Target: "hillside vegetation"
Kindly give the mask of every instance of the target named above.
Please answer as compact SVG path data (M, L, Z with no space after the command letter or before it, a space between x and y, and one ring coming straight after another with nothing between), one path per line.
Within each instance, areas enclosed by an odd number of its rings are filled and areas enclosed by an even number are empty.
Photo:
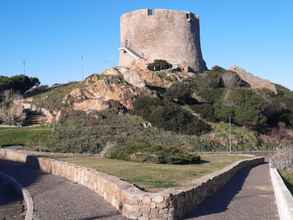
M0 91L9 90L14 90L12 91L23 93L34 86L40 84L40 82L38 78L25 76L26 75L17 75L10 77L4 76L0 76Z
M243 79L243 73L239 74L231 70L217 67L203 73L197 74L183 73L178 70L172 70L164 63L159 67L151 67L147 70L127 70L116 68L107 71L102 75L91 75L85 81L64 85L30 97L34 105L40 108L44 108L59 116L59 121L55 124L52 133L48 134L48 138L39 145L40 150L58 152L97 153L107 158L114 159L130 160L138 162L181 164L197 163L201 160L197 152L202 151L225 151L231 147L235 151L271 149L275 144L270 144L269 140L280 131L293 130L293 92L286 88L266 81L263 88L254 83L252 88L251 84ZM291 135L278 139L279 143L286 140L293 141ZM255 80L253 76L249 75L249 80ZM160 71L151 71L154 69L160 69ZM256 83L262 79L257 78Z

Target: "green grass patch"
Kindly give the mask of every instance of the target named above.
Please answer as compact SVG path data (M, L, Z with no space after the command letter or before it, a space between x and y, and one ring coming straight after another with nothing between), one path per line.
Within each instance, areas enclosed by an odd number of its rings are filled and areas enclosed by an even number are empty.
M59 155L57 159L80 165L86 167L92 168L105 173L116 176L124 180L134 184L148 191L157 191L163 188L176 187L185 186L191 184L192 179L193 180L221 169L230 164L239 160L247 158L239 155L215 154L199 154L204 162L200 164L186 165L175 165L159 164L141 163L107 159L99 159L94 157L84 156L78 156L68 157Z
M15 127L3 128L5 127L0 128L0 145L1 147L5 146L14 145L22 145L30 147L32 147L44 142L47 141L49 135L51 131L51 127L47 126L40 126L36 127L32 127L14 128Z
M287 187L293 196L293 174L292 170L291 172L287 170L281 170L280 173Z

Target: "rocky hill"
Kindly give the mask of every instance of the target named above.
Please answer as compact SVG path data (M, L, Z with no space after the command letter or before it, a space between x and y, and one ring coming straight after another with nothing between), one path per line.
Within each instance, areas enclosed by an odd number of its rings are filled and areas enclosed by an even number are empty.
M292 140L293 116L293 92L281 86L255 76L238 67L233 67L227 70L217 66L203 73L196 74L177 68L173 68L162 61L158 61L147 68L138 63L130 68L115 67L107 70L100 74L94 74L88 77L83 81L70 83L23 94L21 98L14 99L10 104L13 113L20 122L27 121L32 115L40 117L36 121L40 123L52 123L56 124L50 143L42 147L48 150L67 152L102 152L109 157L144 161L149 160L160 161L170 157L164 154L170 152L182 159L184 154L184 160L195 160L192 155L192 151L205 150L225 150L227 146L232 144L235 150L254 150L262 148L269 148L274 145L272 139L276 139L280 133L284 135L277 141Z

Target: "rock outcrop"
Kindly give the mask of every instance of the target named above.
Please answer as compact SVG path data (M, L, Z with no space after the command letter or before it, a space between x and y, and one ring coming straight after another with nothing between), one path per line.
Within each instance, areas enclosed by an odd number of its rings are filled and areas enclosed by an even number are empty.
M232 71L236 73L241 79L249 84L252 89L261 90L266 90L276 94L278 93L276 87L271 81L260 78L248 72L244 69L240 67L236 66L233 66L229 69Z
M194 77L194 73L185 71L180 67L157 71L152 71L148 69L145 62L138 60L130 67L116 67L106 70L101 74L92 74L83 81L65 84L47 88L42 92L15 99L9 109L9 117L11 115L18 120L28 120L28 115L24 112L33 112L42 116L42 122L51 123L58 121L64 113L74 110L87 112L96 111L102 111L110 108L120 111L132 110L134 102L138 96L157 96L163 91L169 88L175 83ZM241 68L234 66L229 71L224 71L218 79L218 83L222 84L225 88L244 87L249 87L256 90L265 90L277 95L277 90L275 85L269 81L255 76ZM205 100L199 100L195 93L194 96L200 103Z
M130 68L120 67L116 67L106 70L101 74L92 74L83 81L73 84L69 84L61 85L55 88L49 88L45 91L43 93L16 100L13 105L18 115L24 117L23 112L28 110L39 113L47 119L43 122L52 123L57 121L62 117L63 113L74 110L87 112L96 111L102 111L106 109L113 108L119 111L131 110L136 97L141 96L156 96L156 92L155 88L165 89L170 87L174 83L188 78L192 76L192 73L183 72L179 70L170 69L168 70L154 72L149 70L145 66L145 64L138 61Z
M134 86L130 84L124 79L122 75L109 75L110 70L107 70L108 75L92 75L86 79L81 87L74 89L64 98L64 102L68 103L72 106L74 110L87 111L101 111L109 108L110 101L115 101L126 107L128 109L132 109L133 105L133 101L137 96L145 94L146 92L145 90ZM111 70L112 73L116 70Z

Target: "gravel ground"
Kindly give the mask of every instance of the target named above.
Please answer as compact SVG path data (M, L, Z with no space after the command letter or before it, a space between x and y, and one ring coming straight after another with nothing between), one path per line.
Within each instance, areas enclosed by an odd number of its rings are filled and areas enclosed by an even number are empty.
M23 220L24 218L24 211L23 200L22 195L19 195L15 190L9 183L2 179L0 179L0 220Z
M27 187L28 191L31 193L34 203L35 217L40 220L91 220L98 219L117 220L124 219L116 210L101 197L95 193L94 193L85 187L71 182L61 177L41 173L38 171L30 168L20 163L0 160L0 170L8 175L12 176L19 181L22 185Z
M201 206L194 210L194 214L188 219L199 220L278 220L277 207L275 203L274 191L271 182L269 170L269 166L266 164L260 165L250 170L248 169L244 169L234 176L231 182L226 185L224 189L205 201Z

